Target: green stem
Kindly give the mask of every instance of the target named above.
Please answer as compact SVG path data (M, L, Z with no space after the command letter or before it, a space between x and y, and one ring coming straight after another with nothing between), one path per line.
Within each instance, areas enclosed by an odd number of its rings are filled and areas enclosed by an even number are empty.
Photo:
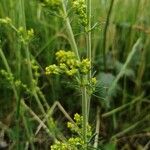
M64 1L65 0L62 0L63 11L64 13L65 18L64 18L66 25L67 30L71 45L72 48L76 55L78 59L79 60L80 60L80 56L79 55L77 46L74 36L71 25L70 26L70 21L67 13L66 8Z
M87 31L87 38L86 36L87 42L87 56L88 58L91 62L92 64L92 57L91 52L92 54L91 50L92 52L91 38L91 0L87 0L86 2L87 8L87 16L88 22L87 29L88 33ZM90 105L90 101L91 97L89 94L88 99L88 113L87 111L88 115L89 117ZM88 79L90 80L92 75L91 70L90 70L88 75Z
M109 101L112 95L112 92L113 90L116 86L118 82L126 70L126 69L129 64L135 53L139 47L139 46L141 43L141 38L139 38L134 45L126 60L126 61L120 71L111 85L108 90L108 94L106 98L107 101ZM108 106L109 108L109 104L108 102Z
M37 93L38 91L35 86L33 80L34 80L32 70L31 62L30 58L30 54L29 50L28 45L25 45L25 52L28 64L28 69L27 67L29 74L29 78L31 82L31 86L30 84L32 92L32 93L41 111L44 116L46 116L46 111L45 111L43 106ZM47 121L46 119L50 132L54 133L52 134L55 135L55 132L53 122L49 119L51 118L47 118Z
M45 114L45 111L43 107L37 94L37 92L35 88L35 86L33 82L34 78L33 77L32 68L30 55L28 43L24 43L24 46L23 44L25 51L25 53L28 65L27 63L27 67L29 75L30 84L32 93L33 93L33 97L34 96L36 101L39 106L39 109L40 107L42 113ZM21 16L23 21L22 22L24 28L26 29L26 24L25 15L24 2L25 4L24 0L20 0L20 6L22 9L21 14L23 15Z
M43 102L44 103L44 107L45 105L48 111L50 109L50 107L44 95L40 89L37 89L37 93Z
M23 123L25 127L26 133L28 140L31 145L31 149L34 150L35 150L33 142L33 138L31 132L30 134L30 129L26 118L24 113L26 113L24 111L26 110L23 110L22 115ZM23 107L23 109L24 109L24 108Z
M52 136L52 139L56 140L56 139L51 132L50 133L49 127L46 126L46 124L44 124L44 122L34 113L32 109L25 104L23 100L22 99L21 103L24 108L33 116L36 121L38 121L39 125L40 123L44 129L51 138Z
M87 149L87 144L86 146L87 142L87 128L88 120L87 109L88 111L87 106L87 90L85 85L83 88L82 86L82 109L83 123L82 122L83 130L82 132L84 133L82 133L84 142L85 144L85 150Z
M25 50L26 56L28 63L28 68L29 76L31 83L31 87L32 93L41 111L44 116L46 116L46 113L42 104L39 98L37 92L39 91L37 91L35 86L33 82L34 79L33 76L31 63L29 50L28 45L25 45ZM46 120L49 128L52 133L55 134L53 131L52 122L51 123L50 119L48 119Z
M107 30L109 25L110 19L111 14L114 2L114 0L111 0L110 6L108 12L106 20L106 23L104 28L103 39L103 59L104 69L106 72L106 66L107 68L106 63L106 46L107 34Z
M146 120L149 120L150 119L150 115L148 114L147 116L143 118L139 121L138 121L127 128L120 132L116 134L111 137L111 140L115 140L113 139L120 137L129 132L132 130L133 130L142 123Z
M39 98L37 94L37 89L36 91L35 86L33 82L34 79L33 76L31 63L30 56L29 48L27 44L23 45L25 46L25 54L27 59L28 65L27 67L29 75L30 84L33 95L34 96L36 101L39 106L39 108L40 108L42 113L45 115L45 111L42 104L41 103Z
M19 126L20 112L20 101L17 90L16 89L14 81L12 81L11 85L13 90L16 101L17 106L16 109L16 121L17 135L17 150L19 150L20 145L19 140L19 128L20 124ZM7 71L9 74L12 74L11 70L8 63L6 58L1 48L0 49L0 55Z
M101 123L100 116L100 111L101 111L99 106L97 106L97 110L96 121L96 133L95 131L96 134L93 147L96 149L98 149L99 138L100 128Z
M90 59L88 60L92 60L91 51L92 47L91 46L91 0L87 0L87 17L88 21L87 30L88 31L87 34L87 57ZM89 77L91 77L91 72L90 70Z
M23 44L25 51L25 56L27 60L28 64L27 63L27 68L29 76L30 85L31 91L41 111L44 116L46 115L46 111L45 111L43 106L37 93L38 92L37 89L36 84L35 86L34 79L32 69L31 59L31 55L29 51L29 47L28 43L23 43ZM25 30L26 28L26 24L25 15L24 2L25 4L24 0L20 0L20 6L22 9L20 10L23 10L19 13L21 13L23 22L22 23ZM53 129L51 128L53 128L51 122L50 123L49 119L46 120L50 131L53 133ZM18 32L18 30L14 27L13 27L16 32Z
M102 113L102 118L105 118L110 116L120 111L121 111L127 107L132 105L141 100L143 96L143 92L139 97L137 97L133 100L132 101L121 106L110 111L103 114Z

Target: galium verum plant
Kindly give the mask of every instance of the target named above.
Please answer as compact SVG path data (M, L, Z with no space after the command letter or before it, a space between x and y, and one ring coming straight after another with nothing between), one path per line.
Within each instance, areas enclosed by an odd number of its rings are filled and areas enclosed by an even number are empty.
M55 53L56 57L57 64L54 64L46 67L46 74L49 75L64 75L72 77L72 79L76 81L80 87L82 87L86 86L88 89L89 94L93 94L91 93L94 92L97 81L95 77L92 77L89 81L86 77L89 72L91 68L91 64L90 60L86 58L79 61L76 57L74 52L70 51L60 50L59 51Z
M68 130L69 128L72 132L74 136L70 138L66 141L65 142L57 141L56 142L56 143L51 146L51 150L84 150L86 146L86 144L84 140L81 135L82 135L82 128L83 116L80 116L77 112L74 116L75 123L69 122L67 124ZM92 136L92 132L91 127L88 123L87 125L87 133L86 135L88 140L90 140L91 136Z
M46 67L46 74L49 75L62 75L69 76L71 79L76 81L80 89L86 90L84 94L82 92L82 109L83 119L81 119L82 121L82 133L81 135L84 142L85 148L85 150L87 149L88 138L87 137L88 129L87 124L88 126L88 122L85 118L87 117L87 114L85 113L87 109L87 106L83 103L87 101L86 96L86 94L90 95L94 92L96 85L97 81L95 77L90 78L90 79L86 77L91 69L91 63L89 59L87 58L80 60L78 60L74 52L70 51L61 50L57 52L56 53L56 64L51 65Z
M82 113L83 119L82 126L83 132L82 130L82 135L85 143L87 143L87 136L86 138L87 131L87 127L89 115L90 105L90 101L91 95L95 89L96 84L97 82L96 78L93 78L91 74L91 35L90 31L91 27L91 10L90 6L91 2L90 0L84 1L86 0L72 0L71 7L77 16L78 16L80 24L83 26L86 33L87 45L86 43L87 54L87 58L83 59L81 59L79 55L79 51L76 43L73 31L69 17L69 12L67 11L68 5L68 1L62 0L61 1L62 10L60 7L59 15L64 19L66 26L66 30L68 34L70 44L73 51L74 52L70 51L66 52L64 50L56 53L56 57L57 63L46 67L46 74L65 75L72 77L71 79L75 80L77 83L81 92L82 98Z

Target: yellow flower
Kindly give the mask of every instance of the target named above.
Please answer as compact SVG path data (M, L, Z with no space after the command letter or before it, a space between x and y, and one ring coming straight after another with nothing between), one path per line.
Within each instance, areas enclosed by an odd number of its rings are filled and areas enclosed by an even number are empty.
M74 116L74 120L77 122L81 122L82 120L82 118L77 112Z
M77 138L69 138L68 142L69 142L70 145L81 146L85 145L84 144L84 141L79 137L75 137Z
M82 25L85 27L86 27L88 22L86 12L86 6L85 2L86 4L85 0L73 0L73 8L75 12L79 17L79 21L81 24Z
M51 10L55 11L59 11L61 4L61 0L43 0L43 4L42 2L43 6L49 7Z
M92 85L96 85L97 81L96 77L93 77L91 80Z
M72 76L76 74L78 70L73 68L74 69L67 70L66 73L67 75Z
M34 30L32 28L29 30L27 30L27 34L29 38L33 37L34 35Z
M81 63L82 63L82 65L90 69L91 65L91 64L90 60L86 58L87 59L83 59Z
M71 59L75 59L75 55L74 52L69 51L59 50L60 51L56 52L55 56L56 54L56 60L61 63L66 63L67 61Z
M59 67L54 64L52 65L51 65L47 67L46 68L46 73L47 75L52 74L59 74L60 72Z
M80 67L80 72L84 74L87 74L91 68L91 64L90 60L86 58L87 59L83 59L80 64L79 69Z
M0 18L0 23L7 24L11 24L12 20L8 17L4 18Z
M56 57L56 60L59 61L61 61L59 60L65 57L65 53L67 53L63 50L61 50L55 53Z
M67 122L67 127L71 129L72 128L75 126L70 122Z
M59 66L62 72L66 72L68 69L65 63L60 63L60 66Z
M55 53L57 62L58 64L58 65L57 67L54 63L54 65L50 65L49 67L46 67L46 74L65 74L69 76L73 76L77 74L77 73L86 75L89 71L91 68L91 64L90 60L86 58L81 61L79 61L76 57L75 53L71 51L69 51L59 50L59 51Z
M69 59L66 61L66 65L67 64L69 68L73 68L77 66L75 66L76 64L76 60L74 59Z

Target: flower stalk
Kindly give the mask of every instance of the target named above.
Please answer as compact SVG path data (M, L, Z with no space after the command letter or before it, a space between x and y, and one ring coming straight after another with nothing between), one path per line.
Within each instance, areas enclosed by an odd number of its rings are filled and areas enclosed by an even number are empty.
M87 90L85 85L83 88L82 86L82 113L83 117L82 130L83 128L82 134L85 146L85 150L87 149L87 128L88 122L87 109L88 111L87 106L87 98L88 100L87 95Z
M91 0L86 0L87 10L86 9L87 17L87 21L88 19L87 24L87 30L86 28L87 33L86 37L87 45L87 57L91 62L92 64L92 51L91 53L92 49L91 36ZM87 101L88 105L87 103L87 110L88 108L87 112L88 118L89 118L90 105L90 101L91 97L90 94L87 99L88 103ZM89 81L92 77L92 73L90 69L88 76Z
M70 21L67 13L66 8L64 1L65 0L62 0L63 12L65 17L64 18L66 25L66 27L68 34L70 40L71 46L75 53L77 58L78 58L79 61L80 59L80 58L77 45L75 40L71 25L70 26Z

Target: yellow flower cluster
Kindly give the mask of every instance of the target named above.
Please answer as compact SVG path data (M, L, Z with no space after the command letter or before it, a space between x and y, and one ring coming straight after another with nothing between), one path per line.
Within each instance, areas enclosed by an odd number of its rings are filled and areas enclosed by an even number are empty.
M51 146L51 150L78 150L78 147L82 149L83 149L84 141L79 137L75 137L77 138L69 138L67 142L66 143L58 141L53 145Z
M26 84L25 86L24 82L23 84L21 80L17 80L15 79L13 74L9 73L5 70L1 69L3 70L0 70L0 75L6 79L6 81L7 81L11 84L15 85L16 89L17 88L19 87L20 89L20 87L24 89L25 91L26 89L26 92L30 93L30 91L27 86Z
M91 63L88 59L84 59L81 61L77 60L77 59L74 52L70 51L67 51L61 50L57 52L56 53L56 58L58 65L56 65L54 64L47 67L46 68L46 73L47 75L52 74L65 74L69 76L72 76L77 74L78 73L84 75L86 75L89 71L91 68Z
M82 138L82 124L83 118L84 117L80 116L77 112L74 116L75 123L74 124L70 122L68 122L67 127L72 131L77 134L79 134L75 137L72 137L67 140L66 142L62 142L58 141L53 145L51 146L51 150L73 150L84 149L85 144L86 144ZM87 138L90 139L92 135L91 126L89 125L87 125L88 132L87 133Z
M67 141L71 144L69 145L75 145L75 147L81 147L85 144L83 140L79 137L75 137L77 138L71 138Z
M4 18L0 18L0 23L5 24L9 24L13 21L8 17Z
M15 33L16 31L19 37L19 40L25 44L27 44L29 42L31 42L29 41L33 38L34 34L34 30L33 29L27 30L23 27L22 26L18 28L17 28L12 24L12 20L8 17L4 18L0 18L0 23L5 24L10 26L8 27L11 27L14 31L15 29Z
M97 83L97 81L96 77L93 77L91 80L91 84L94 85L98 84Z
M80 72L84 74L87 74L88 73L90 68L91 68L91 62L87 59L83 59L80 64Z
M58 11L60 7L61 4L61 0L44 0L43 5L43 6L48 7L52 10L54 11Z
M82 118L77 112L74 116L74 120L78 123L82 121L83 120L83 116Z
M21 27L19 27L18 32L19 37L22 43L23 42L25 45L27 43L33 38L34 34L34 30L33 29L27 30L25 28Z
M11 83L12 85L14 81L14 77L13 74L9 73L5 70L1 69L3 70L0 70L0 74L4 77L5 77L5 79Z
M60 51L56 52L55 56L56 54L56 60L61 63L65 63L68 59L75 59L76 58L74 52L70 51L58 50Z
M73 0L73 8L75 12L79 17L79 20L81 24L85 27L87 26L87 20L86 11L86 7L85 0Z
M39 67L36 63L35 60L32 60L31 63L31 65L35 78L38 78L40 75L39 71Z
M96 78L97 77L95 77L91 78L87 83L88 88L89 86L88 90L88 93L91 94L94 92L95 92L97 83L98 82Z
M76 133L80 135L82 134L82 129L81 125L82 127L83 117L81 116L77 113L74 115L75 124L70 122L67 123L67 126L71 131ZM91 127L88 123L87 126L87 136L86 134L87 138L90 138L92 134Z
M63 143L59 141L58 141L53 145L51 146L51 150L70 150L69 147L70 146L66 143Z
M52 65L51 65L47 67L46 68L46 73L47 75L52 74L59 74L60 72L59 67L54 64Z

